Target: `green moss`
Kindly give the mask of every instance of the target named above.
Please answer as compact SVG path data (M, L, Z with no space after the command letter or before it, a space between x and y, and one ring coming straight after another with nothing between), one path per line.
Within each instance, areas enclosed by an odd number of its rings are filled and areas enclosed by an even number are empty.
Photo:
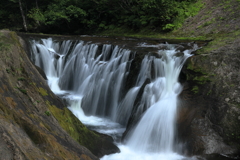
M201 75L208 75L202 70L204 69L194 66L194 64L192 63L188 63L187 65L187 69L199 74L199 75L203 76ZM199 79L201 78L197 78L195 79Z
M187 69L192 70L194 70L194 67L192 63L188 63L187 65Z
M218 49L229 44L227 43L233 41L237 38L239 38L240 32L240 30L239 29L234 31L229 33L230 32L226 33L220 32L216 34L210 35L205 35L205 37L208 37L213 40L209 42L207 46L205 46L200 50L199 50L195 53L200 54L206 54Z
M1 34L0 32L0 51L10 51L10 49L12 45L9 41L9 38L5 37L2 32Z
M27 94L27 90L25 89L23 89L19 87L14 87L24 94L28 95Z
M60 109L55 106L56 105L51 105L49 101L45 101L48 106L48 108L53 116L57 119L62 128L68 132L71 137L72 137L78 142L82 145L85 146L93 152L98 149L96 144L99 142L99 135L98 135L93 132L89 130L74 116L70 110L65 107L66 108Z
M6 71L8 73L12 72L10 70L10 69L7 68Z
M196 95L199 91L199 87L198 86L194 86L191 91L195 93Z
M51 114L49 111L45 111L45 115L50 116Z
M23 77L20 77L16 80L21 81L27 80Z
M38 145L39 144L45 143L44 142L44 138L42 134L40 132L36 126L31 124L26 121L22 120L19 120L22 122L20 122L22 127L28 135L33 142Z
M208 77L209 76L202 75L204 76L197 76L192 79L197 82L199 84L204 84L208 81L210 81Z
M206 22L202 25L201 25L196 28L202 28L208 26L213 23L215 22L215 18L214 18L211 20Z
M39 86L38 91L42 96L48 96L48 93L44 88L40 87Z
M187 79L188 81L192 81L197 85L201 85L211 81L211 80L214 75L210 73L208 73L204 70L207 70L202 66L198 66L194 65L194 60L190 60L189 62L188 60L187 66L187 70L189 70L187 74ZM201 59L201 61L205 61L206 57L204 56L202 56L198 59Z
M12 66L11 68L6 68L6 71L9 75L11 73L14 77L16 73L15 74L15 70Z
M12 120L14 116L14 111L8 107L5 107L7 106L3 103L2 102L1 98L0 101L0 112L4 114L0 114L1 119L3 115L5 120L6 119L8 121L12 122Z

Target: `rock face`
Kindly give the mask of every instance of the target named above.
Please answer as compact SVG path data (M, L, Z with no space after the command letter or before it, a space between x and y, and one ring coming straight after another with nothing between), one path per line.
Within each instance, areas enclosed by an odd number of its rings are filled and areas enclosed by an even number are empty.
M0 42L0 62L1 66L0 73L0 143L0 151L1 159L17 159L21 160L30 159L38 160L49 159L59 159L75 160L79 159L84 160L95 160L104 155L114 153L120 150L111 142L112 140L110 137L93 132L87 129L64 105L58 97L57 97L51 92L44 79L27 57L23 40L17 36L14 32L6 31L1 31Z
M184 105L179 108L178 126L179 136L188 146L186 151L182 151L191 154L210 154L214 153L225 154L240 154L240 101L239 97L240 93L240 45L239 31L240 25L239 12L235 12L237 6L239 7L240 2L236 1L224 1L220 0L214 1L204 0L205 6L200 12L199 14L194 17L189 18L181 29L175 32L179 34L188 37L195 37L199 36L212 40L207 46L197 51L195 56L189 58L183 70L185 77L185 89L181 96Z
M181 123L185 126L187 121L188 129L184 131L183 135L187 136L188 141L191 145L191 153L196 154L207 154L216 153L231 154L239 152L240 146L240 132L239 128L240 124L240 105L239 100L240 86L239 63L240 63L239 48L240 39L235 39L232 44L229 44L212 51L199 54L190 58L183 72L187 75L187 80L185 84L186 89L182 94L183 98L188 97L185 100L187 105L180 109L179 122L179 131L183 127ZM181 112L188 112L185 115ZM185 116L189 117L184 119Z

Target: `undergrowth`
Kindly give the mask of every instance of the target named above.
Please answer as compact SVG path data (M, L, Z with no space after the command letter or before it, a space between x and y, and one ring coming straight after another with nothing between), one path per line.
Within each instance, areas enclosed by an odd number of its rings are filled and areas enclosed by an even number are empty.
M186 1L181 2L178 8L177 12L178 14L173 21L173 23L166 24L165 27L162 28L165 30L175 30L181 27L182 27L183 24L186 19L186 18L191 17L197 15L200 10L204 5L202 2L202 0L198 0L196 3L188 2L184 2Z

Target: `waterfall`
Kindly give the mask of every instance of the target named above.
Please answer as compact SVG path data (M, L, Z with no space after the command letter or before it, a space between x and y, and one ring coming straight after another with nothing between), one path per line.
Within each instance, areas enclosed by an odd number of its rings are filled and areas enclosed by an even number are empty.
M34 59L35 64L43 69L48 79L48 83L51 89L57 94L69 92L74 96L65 96L70 105L71 109L82 110L83 108L85 115L96 115L112 119L116 119L118 107L121 100L121 93L126 80L131 60L131 50L124 49L108 44L103 45L101 53L98 53L98 45L85 43L81 40L75 44L69 41L64 41L61 45L50 38L48 39L43 39L40 41L32 41L33 61ZM77 102L80 106L76 107L76 100Z
M127 159L132 156L136 159L136 153L141 154L143 159L164 159L161 154L169 155L166 159L180 159L183 157L174 153L175 128L178 100L178 95L182 92L182 87L178 80L179 75L183 65L186 60L190 55L192 51L197 49L196 45L192 46L192 49L179 52L178 49L179 45L173 45L165 44L155 45L139 44L139 47L149 47L160 48L156 54L146 55L142 60L141 67L134 87L130 88L124 95L124 88L134 55L130 50L108 44L104 44L101 48L98 44L88 43L81 41L63 41L62 43L56 42L50 38L39 41L31 41L32 45L32 60L35 64L43 69L48 79L48 83L53 92L65 99L69 108L84 124L91 125L93 119L99 123L108 123L108 126L117 126L119 131L123 132L132 114L139 115L139 119L135 126L127 133L125 145L120 144L121 155L112 155L103 157L103 159ZM96 116L109 119L115 122L110 122L104 119L100 119L92 116ZM105 129L101 129L102 132L107 133ZM146 80L150 80L148 84L145 84ZM121 125L117 124L116 122L123 124ZM138 99L138 103L134 102Z
M149 59L151 63L144 67L145 69L149 66L154 66L155 73L154 78L151 83L145 86L143 95L139 106L137 112L143 113L144 109L143 106L148 108L137 125L133 130L128 137L127 141L127 145L139 151L144 152L172 152L174 148L175 126L175 120L177 108L177 95L181 92L182 88L178 80L179 75L182 67L185 61L190 55L188 50L185 51L183 55L179 57L175 56L176 50L173 49L169 50L158 51L161 58L156 58L145 56L144 60ZM148 72L152 71L148 69ZM149 73L146 75L150 75Z

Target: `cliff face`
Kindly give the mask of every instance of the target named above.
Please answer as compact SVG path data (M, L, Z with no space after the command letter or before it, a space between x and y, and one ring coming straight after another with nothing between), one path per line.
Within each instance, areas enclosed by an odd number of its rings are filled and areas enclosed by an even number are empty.
M183 127L180 123L184 123L184 127L190 127L183 131L188 140L187 140L190 144L190 151L194 154L202 154L219 153L230 154L239 152L240 146L239 147L240 141L239 129L240 123L240 104L239 100L240 86L239 66L240 62L239 51L239 47L240 39L235 39L232 43L219 48L213 51L201 53L200 55L196 55L190 58L183 71L186 75L187 79L185 83L185 89L181 96L186 102L184 107L180 108L179 120L181 118L179 127L180 133Z
M179 36L194 37L202 37L205 39L211 39L210 43L202 49L198 50L194 56L190 57L183 70L186 77L185 89L181 96L187 102L185 106L180 108L179 121L179 125L180 137L188 143L188 152L192 154L208 154L215 153L226 154L239 153L240 149L240 132L239 128L240 124L240 101L239 97L240 93L240 77L239 73L240 69L240 40L239 36L240 24L240 13L236 11L239 9L240 3L239 1L232 0L228 1L219 0L215 1L203 0L205 7L194 17L189 18L181 29L173 33Z
M104 155L118 151L118 148L111 143L111 138L93 132L87 129L63 104L50 90L48 86L33 64L29 60L25 51L24 41L13 32L7 31L1 31L0 34L0 62L1 66L0 73L0 143L0 151L1 159L54 159L70 159L74 160L79 159L83 160L98 159L96 156L100 157ZM82 145L86 146L87 148L83 147Z

